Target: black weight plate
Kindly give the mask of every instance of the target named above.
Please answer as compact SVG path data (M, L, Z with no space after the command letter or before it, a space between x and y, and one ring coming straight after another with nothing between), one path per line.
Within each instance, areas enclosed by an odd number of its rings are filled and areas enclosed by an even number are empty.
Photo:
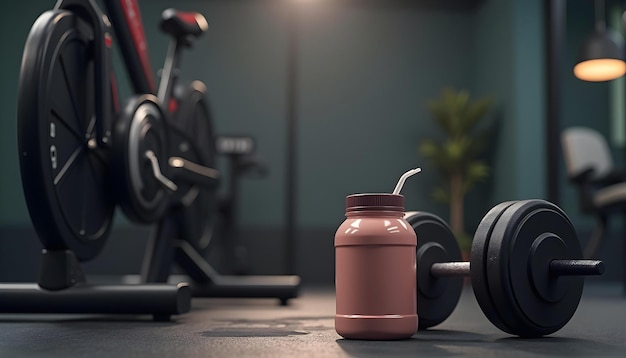
M18 96L18 142L22 183L29 212L36 231L45 248L52 250L71 249L81 261L89 260L99 253L105 242L111 225L115 204L110 195L107 180L109 168L106 156L95 145L95 119L93 39L93 30L89 25L70 12L55 10L46 12L39 17L33 26L26 42L20 74Z
M176 155L210 168L216 168L216 151L215 138L210 108L207 98L206 87L201 81L193 81L179 97L179 108L174 117L176 122L172 124L183 132L185 140L173 144L172 152ZM181 230L182 237L198 250L203 253L207 251L214 233L217 214L217 188L208 188L181 182L180 199L182 206L182 221Z
M548 276L549 267L532 267L536 262L532 254L536 245L547 238L552 242L561 241L554 247L554 259L581 259L582 253L576 233L570 221L562 210L553 204L543 200L525 200L517 203L506 209L495 225L489 241L487 267L487 277L494 307L505 324L512 329L508 332L523 337L535 337L550 334L562 328L571 318L575 312L581 297L584 280L581 276L570 276L554 277L555 284L566 289L558 295L547 300L533 280L533 275L542 271ZM551 261L541 259L545 264Z
M160 170L164 176L168 177L168 161L169 157L164 116L155 96L147 94L131 99L116 120L114 127L112 166L114 170L112 174L115 196L123 211L131 220L141 223L151 223L161 218L169 205L169 191L155 178L151 164L146 155L147 151L152 151L158 159Z
M435 278L429 273L433 263L440 262L457 262L462 260L460 249L455 237L446 223L436 215L424 212L410 212L405 215L405 218L413 228L417 236L417 301L419 325L419 329L425 329L440 324L453 312L459 300L463 285L463 277L445 277Z
M491 295L487 275L487 262L488 258L487 253L490 238L495 224L505 210L516 202L514 201L507 201L497 205L487 212L478 226L473 238L470 257L471 277L473 290L478 303L485 316L497 327L506 332L510 332L510 329L502 320L494 306Z

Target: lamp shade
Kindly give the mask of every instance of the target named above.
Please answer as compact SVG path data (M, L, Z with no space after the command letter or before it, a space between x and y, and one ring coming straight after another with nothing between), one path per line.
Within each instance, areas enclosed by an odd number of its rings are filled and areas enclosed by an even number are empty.
M596 32L586 40L581 48L578 62L574 68L574 73L576 77L582 80L596 82L612 80L620 77L626 74L626 63L623 59L622 49L616 40L614 32L606 31Z

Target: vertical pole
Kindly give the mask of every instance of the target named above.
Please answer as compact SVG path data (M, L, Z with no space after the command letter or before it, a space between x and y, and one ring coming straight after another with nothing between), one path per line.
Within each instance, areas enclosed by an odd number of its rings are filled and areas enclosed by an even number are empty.
M560 165L560 158L561 94L560 67L563 62L563 49L565 29L565 19L566 7L565 0L549 0L545 2L546 42L547 65L546 78L547 97L546 112L546 135L547 195L548 200L558 205L560 198L559 171Z
M295 262L297 231L297 130L297 106L298 92L297 88L298 80L298 56L297 52L298 40L298 11L297 2L291 1L289 5L288 17L287 40L287 99L287 140L286 163L286 230L285 261L287 270L289 274L296 274Z
M626 240L620 240L623 246L622 259L622 282L623 296L626 297ZM622 12L621 20L621 26L619 30L622 36L626 36L626 5L622 4L620 8ZM622 141L619 143L623 145L622 154L622 168L626 167L626 143ZM626 210L622 212L622 231L626 231ZM626 57L626 46L622 46L621 53L622 56ZM623 87L626 81L621 80ZM618 120L626 120L626 118L621 118ZM624 87L621 88L624 90Z
M177 210L165 218L160 220L156 226L151 231L142 263L141 272L141 283L166 283L172 271L175 251L174 242L178 237L177 232L177 228L180 212Z

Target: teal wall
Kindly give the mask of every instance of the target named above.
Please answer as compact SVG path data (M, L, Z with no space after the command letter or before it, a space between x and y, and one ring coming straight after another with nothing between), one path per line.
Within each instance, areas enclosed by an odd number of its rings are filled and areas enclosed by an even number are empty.
M21 55L26 38L33 21L46 7L50 6L51 1L36 1L34 2L8 2L3 5L3 10L0 14L0 42L4 48L0 52L0 101L2 110L0 112L0 180L0 225L25 224L29 223L28 215L21 188L17 149L16 97Z
M492 190L479 189L472 197L476 199L473 205L481 205L476 211L470 212L475 224L490 207L502 201L545 197L545 139L544 135L545 117L545 95L544 62L545 64L543 2L539 0L520 1L508 0L499 1L486 1L477 12L474 21L475 30L474 43L474 89L477 94L492 94L496 100L495 111L499 130L495 145L491 147L493 162L491 184Z
M300 223L302 227L336 227L343 219L344 199L347 194L363 192L391 192L401 174L412 167L422 166L424 173L410 179L403 190L408 208L446 213L431 201L430 191L438 177L432 166L417 154L419 141L438 133L425 106L426 100L438 96L443 87L471 88L473 63L467 54L472 53L471 15L432 10L391 7L359 6L332 6L330 1L316 9L312 1L310 10L302 11L300 57L299 113L301 125L299 135L301 139L299 151Z
M391 191L399 175L409 168L420 165L426 170L406 183L407 208L431 211L446 216L445 207L432 202L430 191L439 178L417 153L419 141L438 132L425 108L426 100L436 97L445 86L471 89L475 95L492 95L496 102L495 114L501 120L497 143L491 149L494 159L493 177L468 201L469 226L474 226L488 208L499 201L544 196L543 129L543 22L541 1L486 0L476 11L459 11L408 6L348 5L324 1L303 2L298 24L299 36L298 108L299 124L298 170L299 224L302 228L333 228L342 220L344 195L356 192ZM283 1L252 1L176 1L175 7L202 11L210 22L210 30L184 58L184 79L199 78L208 85L217 133L252 134L257 138L258 153L270 165L270 175L264 179L243 181L241 224L251 227L282 227L284 218L287 30L287 10ZM22 48L30 26L38 14L52 5L53 1L8 2L9 9L0 14L1 38L4 48L0 70L0 94L4 109L0 114L0 147L3 164L0 174L0 225L28 225L28 218L21 191L17 159L15 112L17 78ZM155 20L162 9L173 5L172 1L141 1L154 70L158 68L168 40L156 30ZM121 75L124 92L128 93L127 84Z
M515 68L513 46L513 7L511 1L488 1L479 9L474 18L475 34L473 40L473 53L474 67L473 76L474 90L477 95L492 95L495 101L494 110L497 127L497 137L491 149L491 176L487 186L482 186L467 198L475 205L481 205L474 210L467 211L469 224L473 222L473 227L468 227L468 232L472 232L480 221L485 212L500 201L514 199L517 183L514 163L517 155L515 149L516 138L514 116L514 97L513 81Z
M543 1L539 0L530 0L526 1L513 1L514 6L513 31L514 77L513 75L514 115L512 121L516 123L515 130L517 141L515 146L517 154L515 158L517 184L516 199L541 198L546 197L546 164L545 157L546 153L545 140L545 100L546 96L545 85L545 55Z

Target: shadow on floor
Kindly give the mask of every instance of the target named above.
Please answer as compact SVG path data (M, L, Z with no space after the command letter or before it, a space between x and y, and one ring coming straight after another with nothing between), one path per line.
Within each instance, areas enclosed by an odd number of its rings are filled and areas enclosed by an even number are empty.
M350 356L369 357L398 356L456 356L460 355L475 356L502 356L516 354L530 355L587 357L592 356L620 356L624 355L623 348L588 340L553 337L545 337L537 339L527 339L512 337L494 339L492 336L458 331L430 330L428 331L421 331L410 339L397 341L366 341L339 339L335 341L343 351Z

